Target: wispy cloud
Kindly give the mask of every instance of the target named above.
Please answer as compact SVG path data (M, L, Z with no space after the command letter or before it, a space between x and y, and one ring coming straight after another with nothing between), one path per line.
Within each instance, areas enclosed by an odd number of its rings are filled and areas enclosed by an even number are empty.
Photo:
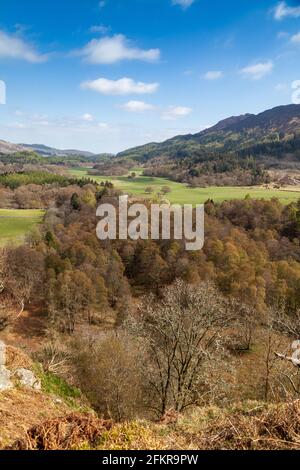
M13 59L23 60L32 63L37 63L44 62L48 59L48 55L42 55L37 52L33 45L27 42L19 36L7 34L6 32L0 30L0 58L4 58Z
M292 36L291 38L291 42L293 43L300 44L300 32L298 32L298 33Z
M263 78L267 75L273 71L274 65L272 61L268 61L268 62L261 63L257 63L252 65L250 65L240 70L240 73L246 77L255 80L259 80Z
M75 55L82 56L88 63L95 64L112 64L124 60L132 60L157 61L160 57L160 49L150 49L146 50L135 47L132 44L123 34L118 34L111 37L104 37L100 39L92 39L86 46L79 50L74 52Z
M296 18L300 17L300 6L294 6L296 7L288 6L286 2L281 2L275 7L274 12L274 18L279 21L283 19L288 17L292 17Z
M121 108L129 112L134 112L132 113L150 111L155 109L155 106L152 105L148 103L146 103L142 101L136 101L132 100L120 106L120 108Z
M174 5L178 5L185 9L189 7L193 4L195 0L172 0L172 4Z
M98 25L95 25L91 26L89 30L91 33L95 33L106 34L110 29L110 27L102 24Z
M12 122L7 124L9 128L22 129L28 129L32 127L34 127L45 128L52 124L51 123L48 118L47 114L38 114L40 113L28 114L23 112L19 110L16 110L14 114L20 119L17 121Z
M159 83L151 83L137 82L130 78L126 77L117 80L111 80L104 78L100 78L96 80L83 82L80 88L92 90L105 95L119 95L140 94L144 94L153 93L157 91L159 87Z
M169 108L162 113L162 119L167 120L175 120L179 118L185 117L192 113L192 108L180 106L170 106Z
M286 93L290 88L288 84L284 83L278 83L275 87L274 89L279 93Z
M157 115L161 117L161 119L168 121L174 121L187 116L192 113L192 108L181 106L171 106L167 107L157 106L147 103L143 101L135 101L133 100L119 106L118 107L132 113L140 113L148 111L152 111L157 113Z
M222 71L207 71L203 76L204 79L207 80L216 80L222 78L224 75Z
M280 39L284 39L289 37L289 33L285 31L281 31L277 33L277 38Z
M107 123L103 122L99 122L98 124L98 128L102 129L103 130L110 129L110 127Z

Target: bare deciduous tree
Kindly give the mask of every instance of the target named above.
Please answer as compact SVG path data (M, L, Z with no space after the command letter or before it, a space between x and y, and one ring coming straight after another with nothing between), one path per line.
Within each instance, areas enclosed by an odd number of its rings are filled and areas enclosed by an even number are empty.
M147 299L140 308L139 317L134 320L131 325L135 334L141 339L148 357L146 361L149 366L147 370L147 377L153 398L151 407L161 417L168 409L172 408L177 412L181 412L190 406L200 402L202 393L203 367L207 360L216 361L218 345L221 339L221 330L224 337L224 329L228 324L231 318L229 314L228 303L211 284L203 283L194 287L181 281L176 281L174 285L165 289L160 300L153 296Z
M291 315L287 315L285 306L283 305L279 311L274 321L275 328L289 338L291 342L290 345L289 352L285 351L284 353L278 352L279 347L274 353L276 358L278 358L284 361L285 365L280 372L281 378L281 383L287 395L300 396L300 319L300 309Z
M16 311L18 310L17 317L21 316L27 303L31 301L33 297L39 299L40 288L43 284L44 272L44 259L42 253L32 249L25 245L19 247L7 249L1 253L0 274L0 285L1 305L7 306Z
M111 418L117 421L121 421L135 417L142 407L142 390L143 386L140 374L142 368L139 363L142 359L139 355L132 338L122 332L118 333L115 332L104 335L102 339L98 338L95 340L76 340L73 345L73 356L77 379L81 388L97 411L104 416Z

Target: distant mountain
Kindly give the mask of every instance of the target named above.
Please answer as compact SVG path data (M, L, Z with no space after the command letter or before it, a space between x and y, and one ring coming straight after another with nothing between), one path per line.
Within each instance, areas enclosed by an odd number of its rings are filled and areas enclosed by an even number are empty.
M19 144L22 148L27 150L36 152L40 155L47 157L48 156L66 156L75 155L85 157L91 157L94 155L92 152L77 150L73 149L61 150L40 144Z
M237 153L242 152L251 154L253 147L257 152L257 147L261 144L261 152L268 151L268 146L273 146L277 148L277 154L279 144L286 150L288 143L297 139L297 147L300 135L300 105L287 105L273 108L257 115L251 114L230 117L221 121L214 126L204 130L196 134L192 134L177 136L161 143L151 143L130 149L120 153L117 157L128 157L143 161L158 157L164 157L168 159L178 158L179 159L202 155L204 154L208 155L214 153Z
M62 150L50 147L45 145L39 144L26 144L22 143L18 144L14 144L0 139L0 153L5 154L9 154L26 151L30 152L34 152L42 156L46 157L59 156L57 157L70 156L75 155L81 157L93 157L95 154L91 152L72 149Z

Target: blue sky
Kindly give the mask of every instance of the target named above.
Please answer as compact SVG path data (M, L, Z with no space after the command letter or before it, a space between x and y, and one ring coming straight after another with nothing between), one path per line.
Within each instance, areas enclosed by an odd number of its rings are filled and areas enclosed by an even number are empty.
M0 80L5 81L7 88L7 104L0 106L0 138L14 142L40 143L61 148L76 148L99 152L115 152L151 141L160 141L178 134L196 132L226 117L250 112L257 113L271 107L292 102L292 83L300 78L300 1L252 0L54 0L1 0L0 35Z

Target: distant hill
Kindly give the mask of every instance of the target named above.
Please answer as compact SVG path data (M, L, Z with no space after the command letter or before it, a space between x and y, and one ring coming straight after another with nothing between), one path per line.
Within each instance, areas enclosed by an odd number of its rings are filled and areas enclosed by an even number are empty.
M288 144L297 138L297 143L296 147L300 149L300 105L287 105L273 108L257 115L251 114L230 117L221 121L214 126L195 134L177 136L161 143L151 143L124 151L118 154L118 157L127 157L139 160L144 161L157 157L164 157L170 159L182 159L202 155L208 155L214 153L242 153L255 154L260 153L268 155L269 146L274 147L278 154L278 147L282 145L282 153L289 150ZM260 145L260 150L256 147Z
M39 144L18 144L23 148L30 150L28 151L33 151L43 156L67 156L74 155L86 157L90 157L94 155L92 152L85 151L73 149L70 149L62 150L50 147L45 145Z
M67 156L71 156L75 155L81 157L93 157L95 154L91 152L74 149L67 149L62 150L50 147L45 145L39 144L26 144L22 143L18 144L14 144L0 139L0 153L5 154L13 154L19 152L25 152L23 151L34 152L45 157L53 157L57 156L60 157Z

